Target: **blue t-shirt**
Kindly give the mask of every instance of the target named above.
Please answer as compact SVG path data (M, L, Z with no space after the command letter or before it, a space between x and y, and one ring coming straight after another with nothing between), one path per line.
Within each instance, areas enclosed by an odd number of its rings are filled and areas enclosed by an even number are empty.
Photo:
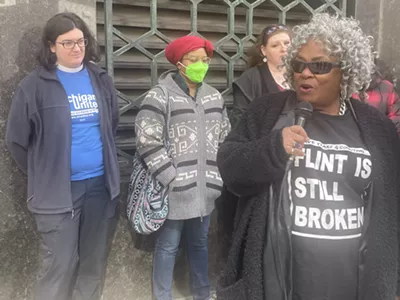
M76 181L99 176L104 174L103 153L103 147L101 137L98 106L89 75L87 69L85 68L79 72L70 73L57 69L57 75L63 86L67 94L70 105L72 124L71 164L71 181Z

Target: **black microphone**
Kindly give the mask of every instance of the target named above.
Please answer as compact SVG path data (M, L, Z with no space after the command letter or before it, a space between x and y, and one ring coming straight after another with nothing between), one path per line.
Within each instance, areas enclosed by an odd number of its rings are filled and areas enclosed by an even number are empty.
M304 128L306 121L306 120L310 118L313 112L313 108L311 104L308 102L299 102L296 107L295 112L295 124ZM287 171L290 168L291 164L295 157L292 153L289 159L286 168ZM294 146L294 148L298 148L299 144L296 142Z
M296 107L295 111L296 121L296 125L298 125L304 128L306 120L311 117L312 113L313 113L313 109L312 105L308 102L300 102Z

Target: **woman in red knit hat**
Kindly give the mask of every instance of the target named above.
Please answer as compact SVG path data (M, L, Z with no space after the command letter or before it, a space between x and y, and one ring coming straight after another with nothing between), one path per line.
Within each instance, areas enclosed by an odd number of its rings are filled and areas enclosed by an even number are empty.
M152 283L153 300L172 300L171 290L175 257L183 234L184 233L190 270L190 280L191 292L195 300L206 300L211 299L208 275L208 233L210 221L210 215L214 208L214 203L221 193L222 182L216 163L216 156L219 146L230 130L230 126L223 99L218 91L203 81L208 69L213 52L212 43L197 36L186 36L177 39L170 43L165 50L166 57L176 68L161 75L158 84L145 97L136 120L137 150L158 181L169 188L169 209L168 218L158 232L154 254Z

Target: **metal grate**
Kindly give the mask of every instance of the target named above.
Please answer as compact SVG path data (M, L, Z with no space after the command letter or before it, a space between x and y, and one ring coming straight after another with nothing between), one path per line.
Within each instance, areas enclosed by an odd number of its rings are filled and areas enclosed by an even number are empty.
M114 79L120 103L121 120L118 132L117 144L123 178L130 172L130 161L135 149L134 128L134 119L141 102L147 92L157 81L159 74L174 67L164 58L164 49L168 42L182 35L199 35L212 41L215 47L215 52L206 81L222 93L229 109L232 103L232 83L244 70L247 59L246 52L254 43L258 34L266 25L279 22L290 26L307 21L312 14L325 11L347 15L353 14L355 0L194 0L97 0L97 19L98 39L104 54L103 65Z

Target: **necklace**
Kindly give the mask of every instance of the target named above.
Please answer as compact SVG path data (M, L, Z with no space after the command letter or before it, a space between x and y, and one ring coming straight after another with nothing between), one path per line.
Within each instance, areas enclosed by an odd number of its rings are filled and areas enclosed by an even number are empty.
M347 108L347 106L345 102L346 101L341 101L340 107L339 110L339 116L343 116L346 112Z
M289 89L289 84L288 86L286 79L282 76L278 76L280 77L276 76L276 77L273 75L275 82L280 86L285 89Z
M270 72L272 76L276 83L282 87L282 88L286 89L290 88L289 87L284 76L284 72L280 70L276 71L275 70L271 70L271 68L270 67Z

